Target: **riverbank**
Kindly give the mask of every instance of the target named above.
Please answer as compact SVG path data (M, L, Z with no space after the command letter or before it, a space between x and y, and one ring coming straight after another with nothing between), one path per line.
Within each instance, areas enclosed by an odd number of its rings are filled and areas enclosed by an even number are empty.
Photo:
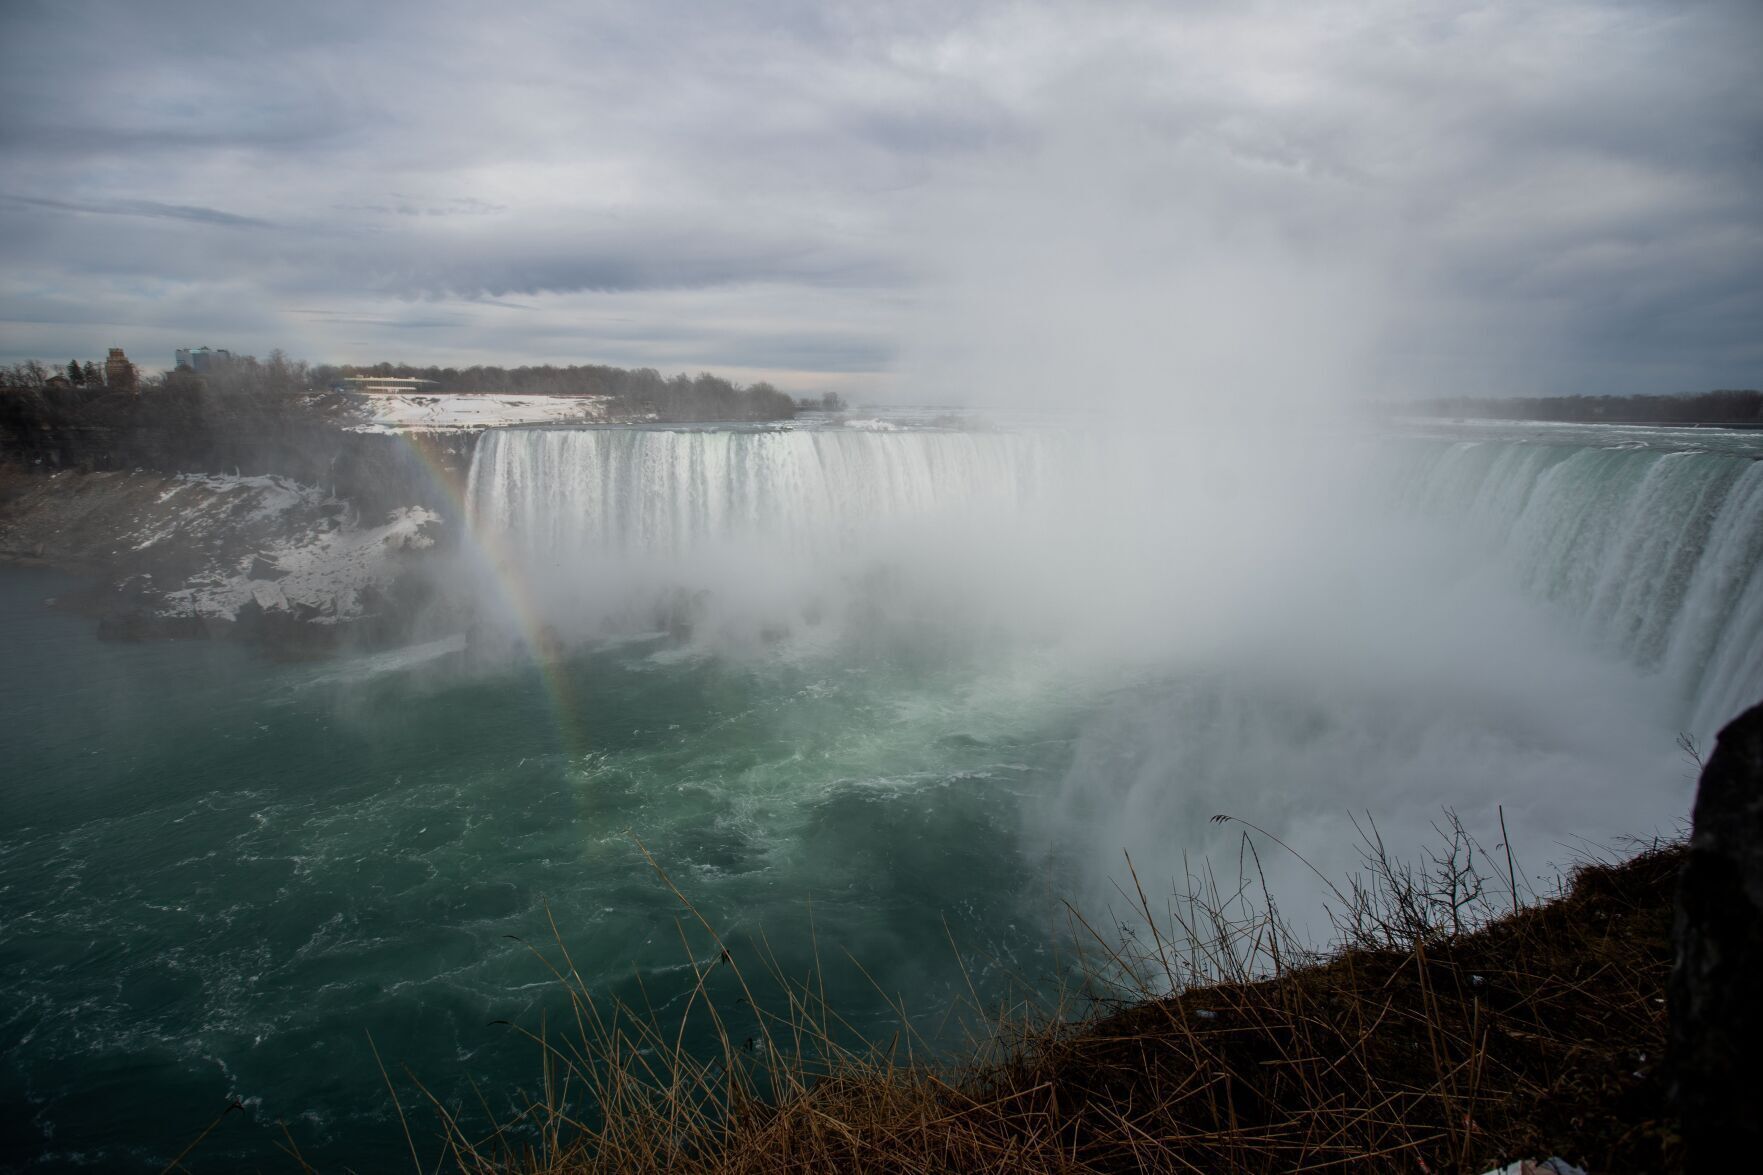
M1178 984L1191 964L1235 974L1055 1027L1024 1029L1006 1023L974 1063L954 1072L914 1062L908 1040L854 1050L811 985L797 985L763 1040L728 1041L723 1056L707 1062L679 1057L666 1034L602 1006L571 984L580 1037L553 1031L546 1044L548 1098L531 1107L518 1129L486 1140L451 1131L452 1158L464 1169L569 1175L602 1171L1282 1171L1368 1164L1383 1169L1477 1172L1556 1155L1597 1173L1683 1170L1678 1128L1666 1101L1665 1054L1674 893L1686 853L1682 844L1650 845L1625 862L1582 864L1558 897L1532 905L1492 867L1485 874L1463 838L1419 873L1374 856L1367 886L1350 891L1349 946L1321 961L1307 961L1269 916L1241 923L1217 906L1189 905L1190 929L1224 933L1198 954L1144 926L1136 958L1109 951L1116 975L1152 970ZM586 1126L562 1100L592 1094L606 1119ZM1471 930L1474 909L1514 898L1520 906ZM724 950L720 964L739 970L741 952ZM1269 978L1249 974L1256 961L1272 966ZM543 1140L525 1151L513 1139Z

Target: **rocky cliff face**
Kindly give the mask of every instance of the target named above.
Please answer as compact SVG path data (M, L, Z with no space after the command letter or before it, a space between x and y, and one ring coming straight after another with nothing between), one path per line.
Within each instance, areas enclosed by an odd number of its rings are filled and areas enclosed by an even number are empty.
M471 460L475 431L364 433L338 404L253 401L219 406L183 396L125 396L49 389L0 395L0 559L50 563L94 572L98 585L75 604L97 615L103 635L121 638L234 635L264 642L283 652L322 650L350 640L374 644L403 639L438 602L439 571L457 534L459 492Z
M1763 1149L1763 1030L1763 926L1763 704L1750 709L1723 729L1702 773L1694 808L1692 837L1680 882L1676 916L1676 958L1670 989L1672 1070L1691 1170L1715 1170L1723 1160L1751 1166Z
M423 506L402 506L368 515L352 502L278 476L169 475L137 470L27 474L14 470L0 475L0 558L82 568L98 574L92 591L68 603L97 616L101 635L116 638L237 636L261 641L283 652L320 651L348 642L375 644L407 637L423 608L437 603L435 584L447 554L448 530L440 514Z

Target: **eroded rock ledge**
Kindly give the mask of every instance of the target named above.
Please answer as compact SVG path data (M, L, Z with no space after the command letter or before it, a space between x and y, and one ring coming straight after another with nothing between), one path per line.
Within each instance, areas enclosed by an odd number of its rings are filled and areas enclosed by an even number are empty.
M325 652L344 643L375 645L407 639L426 611L441 608L438 568L452 542L448 520L430 504L370 505L278 475L172 474L143 470L34 472L15 468L0 470L0 559L65 567L93 573L93 588L58 602L96 617L101 636L113 639L240 637L289 655Z

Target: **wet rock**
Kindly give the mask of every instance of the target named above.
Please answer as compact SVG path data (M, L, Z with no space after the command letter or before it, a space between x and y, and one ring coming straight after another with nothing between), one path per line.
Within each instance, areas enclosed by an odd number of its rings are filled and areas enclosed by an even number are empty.
M152 585L152 576L147 574L138 574L125 577L117 582L112 589L112 598L118 607L130 609L144 607L153 601L155 595Z
M253 599L264 613L289 611L289 604L285 595L279 586L271 582L258 581L252 583L250 588Z
M342 633L337 626L315 624L303 621L287 608L272 611L258 610L247 620L245 611L241 609L241 623L247 637L263 655L275 660L300 661L325 658L335 653L340 646Z
M180 640L209 640L212 633L201 617L192 614L183 614L158 618L157 634L167 639Z
M147 639L154 634L153 618L145 611L137 609L109 611L99 619L97 630L98 639L102 641L121 642L137 642Z
M1722 731L1701 775L1694 808L1692 837L1678 892L1675 931L1676 956L1670 984L1670 1063L1674 1096L1682 1117L1688 1170L1714 1169L1722 1157L1763 1151L1763 1062L1763 1007L1758 1006L1763 972L1763 704L1738 717Z
M279 580L287 574L280 566L270 560L260 555L254 557L247 574L248 579L270 581Z

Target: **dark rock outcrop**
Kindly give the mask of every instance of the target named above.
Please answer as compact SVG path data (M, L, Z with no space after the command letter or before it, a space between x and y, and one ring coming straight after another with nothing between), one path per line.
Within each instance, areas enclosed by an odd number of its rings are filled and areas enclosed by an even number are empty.
M1722 1160L1737 1159L1746 1165L1763 1159L1763 1022L1763 704L1736 718L1722 731L1701 775L1694 808L1692 837L1678 892L1675 929L1676 954L1670 989L1670 1061L1676 1100L1681 1114L1689 1170L1713 1170Z

